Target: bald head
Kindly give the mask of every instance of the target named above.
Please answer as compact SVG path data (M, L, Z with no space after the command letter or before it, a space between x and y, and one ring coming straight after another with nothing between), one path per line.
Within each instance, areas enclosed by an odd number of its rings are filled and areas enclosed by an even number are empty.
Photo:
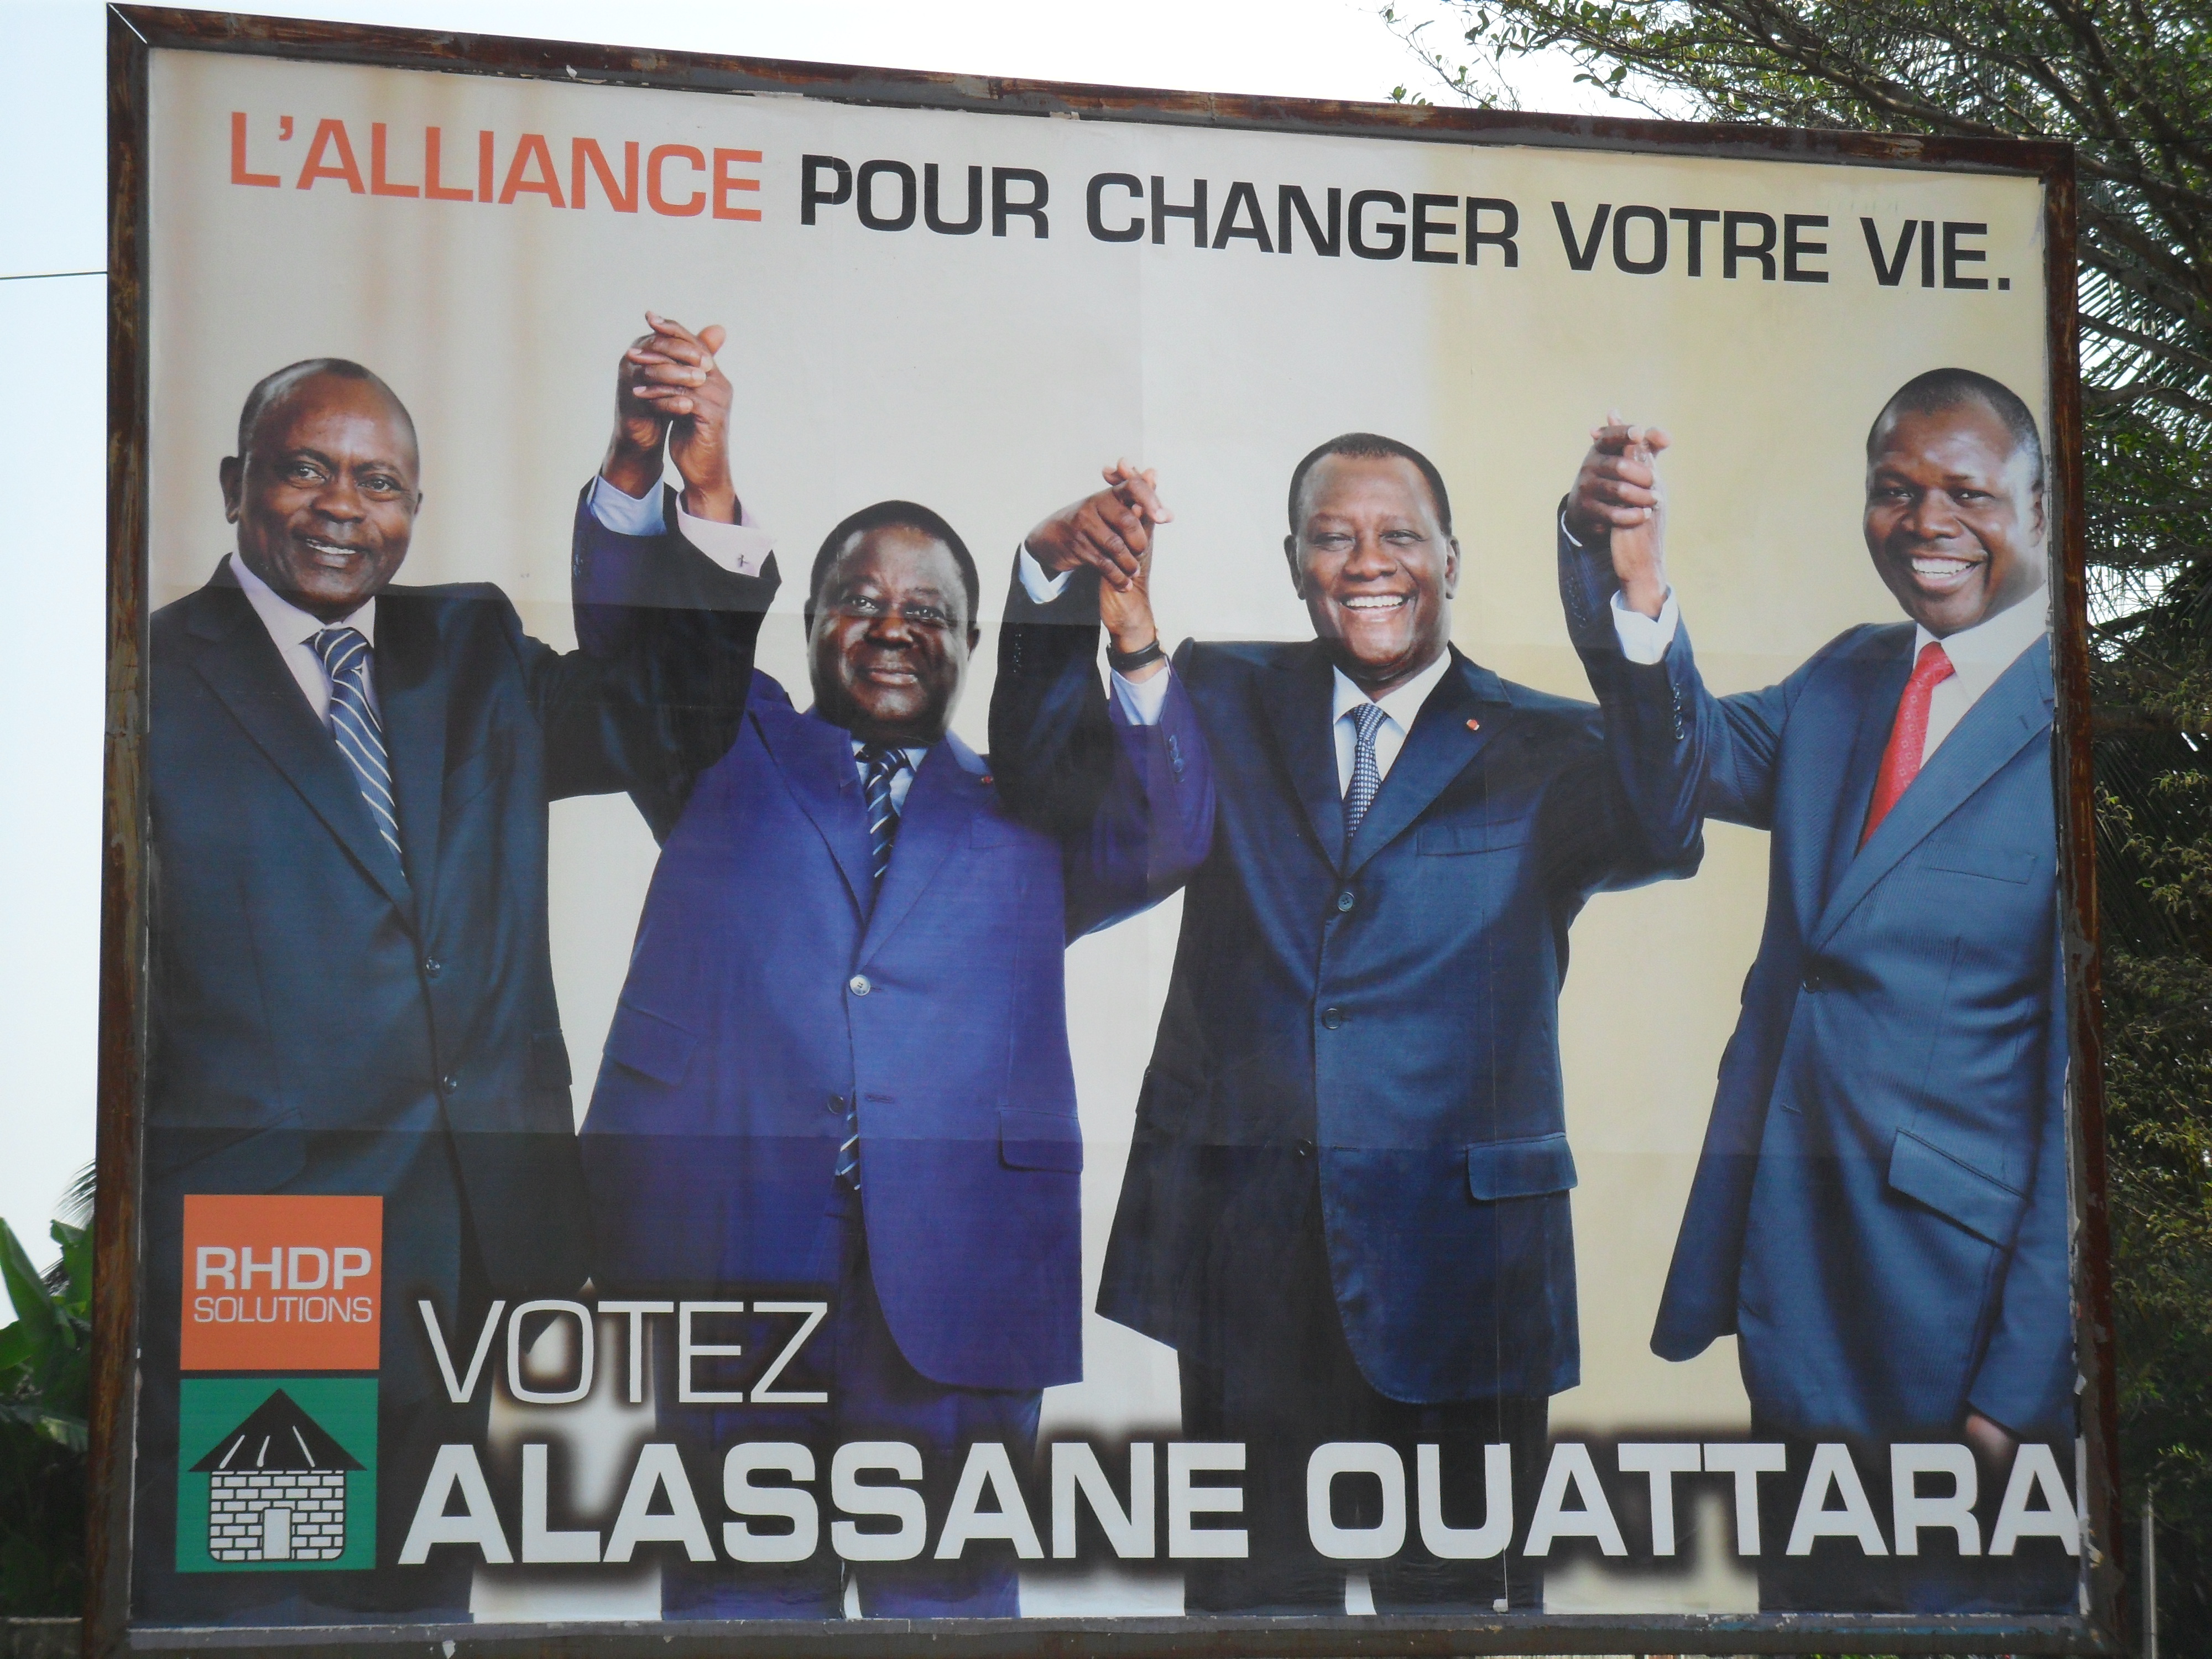
M238 426L237 453L242 457L252 451L254 433L267 411L307 383L321 379L364 383L382 397L404 428L410 449L416 444L412 418L404 404L384 381L367 368L352 361L332 356L299 361L266 375L251 389L242 406Z

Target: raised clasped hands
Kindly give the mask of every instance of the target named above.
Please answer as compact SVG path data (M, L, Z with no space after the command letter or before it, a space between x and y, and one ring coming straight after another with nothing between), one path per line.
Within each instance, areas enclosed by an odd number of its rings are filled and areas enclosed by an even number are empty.
M695 518L736 523L739 507L731 475L728 434L733 389L715 360L727 333L718 325L693 332L679 323L648 310L645 314L650 330L624 350L618 370L614 434L602 473L612 485L641 498L660 485L664 448L684 481L683 510Z
M1609 551L1626 605L1648 617L1658 617L1668 591L1664 566L1665 495L1656 465L1657 455L1671 445L1669 436L1659 428L1627 423L1617 410L1591 433L1591 445L1578 471L1565 510L1567 531L1588 548Z
M1127 653L1142 650L1158 638L1149 597L1149 578L1158 527L1173 518L1158 496L1157 471L1138 468L1124 459L1102 470L1107 487L1066 507L1039 523L1025 538L1024 547L1048 575L1086 566L1098 573L1100 617L1117 652ZM1146 680L1166 666L1159 660L1131 672L1132 681Z

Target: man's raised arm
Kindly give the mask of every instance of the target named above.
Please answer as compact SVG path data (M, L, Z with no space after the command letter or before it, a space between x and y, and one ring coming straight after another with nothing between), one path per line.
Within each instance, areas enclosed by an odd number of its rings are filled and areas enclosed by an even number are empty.
M1122 461L1103 470L1107 487L1048 517L1030 532L1016 556L991 713L992 763L1002 799L1018 817L1066 841L1070 936L1140 908L1174 890L1203 859L1211 840L1214 800L1209 758L1194 712L1164 650L1150 605L1149 582L1158 526L1172 518L1158 497L1157 476ZM1100 629L1107 634L1109 691L1095 665Z
M1615 414L1596 429L1557 520L1559 579L1569 631L1601 708L1619 778L1647 840L1657 850L1687 845L1705 815L1765 828L1771 813L1775 760L1790 690L1787 685L1719 700L1705 690L1665 570L1666 503L1656 459L1672 441L1662 429L1625 422Z
M625 788L659 836L672 828L698 774L718 761L735 738L749 690L758 629L780 580L769 538L747 514L732 482L728 441L732 387L714 358L726 337L718 325L697 331L648 311L650 330L624 351L617 373L614 428L603 466L580 495L574 524L572 577L579 641L592 672L552 676L560 718L549 720L549 775L556 794ZM684 481L680 490L661 485L668 459Z

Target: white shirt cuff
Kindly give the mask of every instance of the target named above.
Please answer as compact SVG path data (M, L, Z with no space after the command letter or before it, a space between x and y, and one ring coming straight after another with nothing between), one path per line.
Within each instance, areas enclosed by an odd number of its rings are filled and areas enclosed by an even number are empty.
M738 521L735 524L696 518L678 507L678 532L688 544L730 573L744 577L758 577L774 548L772 538L765 529L754 522L741 501Z
M660 534L664 528L661 487L657 484L642 498L634 497L611 483L603 475L594 475L587 502L593 516L603 527L615 533L635 537L650 537Z
M1657 618L1648 617L1624 604L1624 594L1616 591L1610 604L1616 635L1623 656L1631 663L1644 665L1656 665L1663 659L1680 624L1676 599L1669 587Z
M1066 590L1073 572L1072 568L1048 579L1039 562L1024 545L1018 550L1017 570L1021 584L1032 602L1042 606L1058 599ZM1146 720L1139 723L1149 724L1153 722Z
M1577 550L1583 549L1584 545L1581 540L1575 536L1568 527L1565 510L1562 508L1559 517L1559 526L1561 534L1571 545Z
M1171 668L1140 682L1133 682L1116 672L1109 675L1117 701L1131 724L1139 726L1156 726L1160 720L1172 675Z
M690 545L732 574L747 577L758 577L774 549L773 538L754 520L741 500L738 521L733 524L696 518L682 510L679 499L678 532ZM602 526L615 533L635 537L658 536L665 531L661 486L656 485L645 498L634 497L613 485L603 476L595 476L589 500L591 512Z

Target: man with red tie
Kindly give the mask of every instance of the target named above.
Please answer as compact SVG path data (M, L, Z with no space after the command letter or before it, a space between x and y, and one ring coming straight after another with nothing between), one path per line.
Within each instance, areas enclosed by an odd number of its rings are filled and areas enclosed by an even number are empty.
M1607 735L1640 816L1661 826L1709 816L1771 831L1769 908L1656 1324L1653 1350L1681 1361L1734 1334L1759 1441L1783 1443L1790 1477L1762 1480L1761 1602L1765 1608L1964 1611L2063 1607L2070 1595L2075 1538L2014 1538L1991 1521L2022 1443L2070 1470L2075 1374L2068 1258L2064 995L2058 928L2042 449L2031 411L2001 382L1959 368L1917 376L1889 399L1868 434L1863 536L1876 570L1909 620L1847 629L1778 686L1719 698L1704 688L1664 571L1656 457L1666 434L1616 422L1598 430L1560 520L1560 578L1571 633L1615 720ZM1840 1536L1802 1522L1799 1499L1819 1443L1850 1443L1869 1521ZM1965 1497L1966 1523L1895 1531L1914 1498Z

